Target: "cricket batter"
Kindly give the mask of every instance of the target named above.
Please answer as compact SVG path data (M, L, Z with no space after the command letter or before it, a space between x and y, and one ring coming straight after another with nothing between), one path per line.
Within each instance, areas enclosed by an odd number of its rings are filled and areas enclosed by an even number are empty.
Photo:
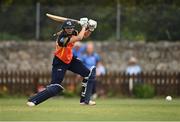
M96 71L96 67L94 66L89 69L84 65L83 64L77 57L73 56L72 49L75 43L75 42L80 41L84 38L86 38L90 36L90 35L94 30L97 26L97 22L91 19L89 21L88 18L81 18L80 20L80 24L82 27L81 31L78 34L78 32L75 28L75 24L72 20L67 20L63 23L61 31L57 33L56 48L52 65L52 79L51 84L46 87L46 89L29 98L27 104L29 106L34 106L39 104L51 97L55 96L56 95L64 89L61 85L61 83L67 70L69 70L80 75L84 78L82 82L82 87L81 95L80 104L87 105L96 105L95 101L90 101L90 97L92 93L93 83L95 79Z

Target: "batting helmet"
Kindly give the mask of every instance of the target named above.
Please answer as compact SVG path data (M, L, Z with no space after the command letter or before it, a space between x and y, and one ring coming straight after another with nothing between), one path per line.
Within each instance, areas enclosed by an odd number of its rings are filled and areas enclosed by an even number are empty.
M63 30L64 29L68 29L73 28L75 27L75 23L74 22L70 20L68 20L64 21L64 23L62 25Z

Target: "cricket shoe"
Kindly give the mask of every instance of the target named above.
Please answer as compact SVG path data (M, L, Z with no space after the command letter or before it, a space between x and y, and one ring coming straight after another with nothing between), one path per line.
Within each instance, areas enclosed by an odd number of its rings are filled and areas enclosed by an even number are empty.
M30 107L36 106L35 105L35 103L31 102L27 102L26 104Z
M96 105L96 102L91 100L88 102L90 103L80 102L80 105L92 105L90 106Z

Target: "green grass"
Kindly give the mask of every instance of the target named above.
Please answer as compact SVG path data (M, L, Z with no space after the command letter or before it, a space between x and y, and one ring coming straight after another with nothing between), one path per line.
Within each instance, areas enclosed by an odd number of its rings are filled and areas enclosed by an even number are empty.
M79 105L79 100L75 98L74 99L60 98L51 99L43 103L38 106L30 108L25 105L27 99L21 98L15 98L11 99L7 98L0 98L0 121L7 121L14 120L18 121L22 120L41 121L45 120L48 121L57 121L55 120L69 121L73 120L78 121L115 121L140 121L138 120L147 121L180 121L180 99L174 99L173 101L169 102L162 99L147 99L143 100L135 99L97 99L97 106L85 106Z

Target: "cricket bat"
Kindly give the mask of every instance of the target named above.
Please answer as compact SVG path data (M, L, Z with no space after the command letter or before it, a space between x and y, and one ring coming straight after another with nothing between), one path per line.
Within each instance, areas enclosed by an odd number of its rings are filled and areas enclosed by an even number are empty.
M67 20L70 20L75 22L79 24L80 24L78 20L64 17L60 16L54 15L47 13L46 16L53 20L57 21L58 22L63 22Z

